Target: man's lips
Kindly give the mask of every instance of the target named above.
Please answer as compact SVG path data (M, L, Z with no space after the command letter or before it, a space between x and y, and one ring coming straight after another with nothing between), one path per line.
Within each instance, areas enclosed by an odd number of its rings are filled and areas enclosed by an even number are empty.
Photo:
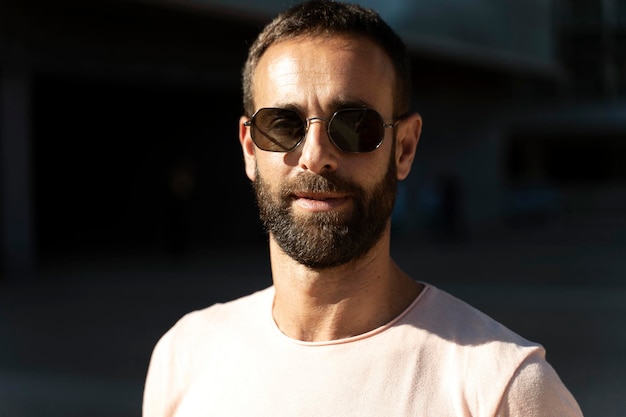
M344 204L348 201L349 197L345 194L331 193L321 193L299 192L295 194L295 204L304 209L310 211L326 211L334 209Z

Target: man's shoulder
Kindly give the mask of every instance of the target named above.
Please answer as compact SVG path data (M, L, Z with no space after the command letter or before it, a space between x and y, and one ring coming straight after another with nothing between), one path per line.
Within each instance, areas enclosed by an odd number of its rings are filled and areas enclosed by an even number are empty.
M412 310L410 320L418 327L444 340L449 341L460 347L478 347L493 348L497 346L501 349L526 350L542 350L541 345L527 339L506 326L494 318L447 291L438 288L428 283L416 307Z
M506 387L525 363L536 363L542 370L551 368L545 359L545 349L538 343L530 341L490 316L466 302L446 291L427 285L419 300L406 318L406 326L412 334L417 349L425 353L429 359L426 363L427 372L432 372L433 379L444 374L446 378L458 379L463 382L459 387L468 397L485 396L484 387L488 384L496 388Z
M259 317L265 306L271 307L271 301L274 288L270 286L247 295L242 296L238 298L223 302L218 302L206 307L189 312L184 315L172 326L168 332L176 339L181 339L185 340L189 337L195 338L207 332L214 332L220 329L228 329L238 325L247 323L251 324L249 321Z

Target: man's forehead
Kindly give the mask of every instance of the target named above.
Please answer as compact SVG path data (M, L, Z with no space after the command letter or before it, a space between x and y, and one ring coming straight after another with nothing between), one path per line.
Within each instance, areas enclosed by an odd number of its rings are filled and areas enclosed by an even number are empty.
M334 79L344 77L349 78L357 76L359 72L366 72L377 71L381 73L394 72L393 66L390 59L380 47L368 39L360 36L337 35L333 36L326 35L322 36L308 36L293 38L275 43L267 49L260 59L253 78L274 78L279 79L286 78L282 82L289 82L289 77L293 77L301 74L307 77Z

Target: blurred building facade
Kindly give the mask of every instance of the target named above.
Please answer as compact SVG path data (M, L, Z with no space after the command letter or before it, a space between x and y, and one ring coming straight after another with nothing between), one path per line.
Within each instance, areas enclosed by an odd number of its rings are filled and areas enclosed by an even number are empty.
M260 227L238 147L237 121L241 112L240 71L247 47L260 28L283 4L269 4L267 10L235 2L119 0L70 1L0 0L0 166L2 267L6 276L32 270L51 260L94 253L162 252L175 257L201 247L242 247L262 245L265 238ZM393 223L398 235L408 239L434 238L472 240L492 230L543 226L565 220L576 226L601 217L609 227L626 227L626 82L626 0L554 0L550 2L448 2L387 2L379 7L410 45L414 73L413 108L423 114L424 130L413 172L403 186ZM361 3L377 8L376 1Z

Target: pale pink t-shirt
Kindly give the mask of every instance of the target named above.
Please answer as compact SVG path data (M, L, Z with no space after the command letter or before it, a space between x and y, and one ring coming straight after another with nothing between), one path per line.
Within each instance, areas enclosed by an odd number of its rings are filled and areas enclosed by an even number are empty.
M271 287L239 299L187 314L163 336L154 349L146 380L143 403L143 417L369 417L413 416L426 417L471 416L578 417L583 415L575 400L545 359L545 351L540 345L529 342L474 308L436 287L426 284L420 296L398 317L386 325L359 336L328 342L302 342L289 338L277 328L271 313L274 291Z

